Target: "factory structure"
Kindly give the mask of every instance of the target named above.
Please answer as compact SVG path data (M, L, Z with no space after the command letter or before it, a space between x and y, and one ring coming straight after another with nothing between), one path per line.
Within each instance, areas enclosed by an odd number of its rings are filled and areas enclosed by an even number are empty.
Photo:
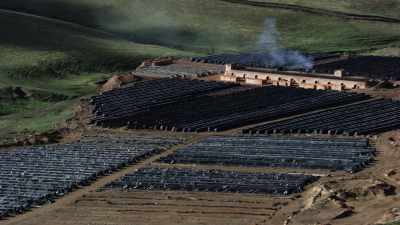
M343 77L343 70L337 70L332 74L326 74L291 71L284 71L262 68L243 67L235 65L227 64L225 67L225 73L220 78L221 81L228 82L232 82L253 85L265 86L269 85L280 86L296 87L308 89L335 90L341 91L351 89L363 89L367 88L368 79L353 77Z
M134 71L130 72L132 76L154 79L163 78L173 78L196 79L208 80L237 83L244 85L259 86L274 86L295 87L308 89L329 90L334 90L338 91L367 89L372 84L377 84L387 81L395 86L400 79L392 73L390 73L392 69L388 71L388 77L397 79L390 79L382 74L378 74L374 71L367 71L363 68L368 65L370 59L360 58L337 57L329 60L324 58L314 61L315 67L309 71L305 70L294 70L282 68L268 68L255 65L246 65L239 63L231 63L226 60L216 61L197 59L178 59L164 58L146 61ZM388 69L397 67L392 66L388 68L380 64L376 64L379 68L383 67ZM367 65L354 60L367 61ZM354 61L354 64L349 63Z

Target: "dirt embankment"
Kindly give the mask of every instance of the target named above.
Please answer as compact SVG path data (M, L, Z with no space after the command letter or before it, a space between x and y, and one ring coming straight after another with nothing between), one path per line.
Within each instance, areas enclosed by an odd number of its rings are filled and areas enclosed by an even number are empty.
M377 152L376 161L364 170L359 173L325 177L304 192L298 202L301 206L294 210L288 215L287 224L294 225L324 224L337 225L346 225L350 224L367 225L377 225L385 224L400 220L400 179L398 167L400 169L400 138L399 131L394 131L380 135L375 141Z

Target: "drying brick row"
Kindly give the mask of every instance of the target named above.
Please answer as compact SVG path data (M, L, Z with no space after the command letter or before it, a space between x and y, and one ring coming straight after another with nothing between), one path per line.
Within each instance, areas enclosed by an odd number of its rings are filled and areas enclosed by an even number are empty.
M109 184L107 188L113 188L129 190L171 190L194 191L223 192L250 193L260 193L278 195L287 195L303 191L304 186L316 180L316 177L304 175L277 174L255 173L234 172L215 170L200 170L178 169L166 169L149 167L143 168L134 173L130 174L115 182Z
M243 131L245 133L314 133L360 135L369 135L389 131L400 128L400 102L395 101L378 99L376 100L349 105L323 111L316 112L280 121L257 126Z
M20 213L33 206L52 201L58 197L63 195L82 185L86 185L100 176L118 169L124 166L135 162L165 149L180 142L177 140L161 138L156 138L152 139L147 137L132 136L125 138L116 138L102 136L100 139L93 136L79 142L68 144L61 144L33 147L29 147L0 151L0 218L6 216Z
M160 159L161 162L173 164L213 164L270 167L289 167L313 169L345 170L350 172L354 172L361 169L373 160L375 149L370 147L367 139L349 138L328 138L288 137L282 138L266 136L215 136L202 141L179 150L173 154Z

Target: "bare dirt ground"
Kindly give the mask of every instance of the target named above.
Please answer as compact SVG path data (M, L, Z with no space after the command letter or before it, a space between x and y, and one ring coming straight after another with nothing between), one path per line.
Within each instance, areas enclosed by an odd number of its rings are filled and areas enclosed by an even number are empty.
M174 224L204 224L223 225L246 224L253 225L257 224L274 225L293 224L297 225L322 224L342 225L353 224L363 225L374 224L386 218L386 223L396 218L389 213L400 206L400 198L396 189L400 188L400 183L397 179L400 166L400 147L388 139L400 134L395 131L381 135L375 142L378 150L377 161L361 172L354 174L339 172L302 170L298 169L227 167L223 166L175 165L179 167L191 167L195 169L202 169L207 168L259 172L288 172L321 175L321 179L317 182L308 186L305 192L283 198L265 195L243 194L211 193L204 192L140 191L127 192L118 190L100 190L104 185L144 166L151 164L162 165L156 162L160 157L170 154L185 145L177 146L160 155L155 156L139 164L127 168L110 176L102 178L88 187L84 187L58 200L53 204L49 204L22 215L0 221L0 225L64 225L68 224L81 225L103 225ZM211 134L190 135L190 143L197 142ZM132 132L119 130L113 132L123 135ZM176 133L164 133L164 135L187 135ZM103 130L92 130L93 134ZM133 131L144 133L149 131Z
M53 213L39 217L35 217L33 221L24 220L17 224L23 225L28 224L40 224L44 225L67 224L97 224L101 225L112 224L152 225L165 224L207 224L224 225L255 224L260 221L264 221L272 217L276 211L288 204L289 199L272 199L265 196L253 195L231 194L198 193L180 192L138 192L104 191L83 196L76 201L65 205L61 208Z
M375 162L360 172L353 174L320 170L312 170L277 168L255 168L214 165L168 165L157 163L159 158L167 155L188 144L196 142L214 134L192 134L151 131L155 135L182 137L188 141L184 144L177 146L159 155L154 156L140 163L126 168L109 176L101 178L89 186L82 188L59 199L54 204L48 204L21 215L1 221L0 225L151 225L155 224L172 225L180 224L185 225L199 224L225 225L315 225L348 225L352 224L361 225L385 224L400 219L400 197L398 193L400 189L400 131L389 132L370 139L375 143L378 151ZM306 187L306 192L286 197L275 197L267 195L194 192L150 191L136 191L128 192L117 190L101 190L104 185L149 164L168 167L189 167L195 169L219 169L252 172L282 172L311 174L321 176L320 180ZM123 129L114 130L94 129L83 129L61 141L66 142L78 140L82 134L113 133L117 135L142 134L148 134L150 131L127 131ZM237 134L239 129L223 132L216 135Z
M364 170L358 173L350 175L337 177L330 177L322 179L307 191L302 194L303 207L297 214L292 217L290 224L302 225L317 224L345 225L350 224L365 225L391 222L397 220L396 215L390 216L390 212L400 208L400 196L398 193L400 183L388 176L389 172L400 168L400 148L395 146L390 143L389 139L399 133L397 132L390 132L380 136L376 141L376 145L378 152L375 164Z

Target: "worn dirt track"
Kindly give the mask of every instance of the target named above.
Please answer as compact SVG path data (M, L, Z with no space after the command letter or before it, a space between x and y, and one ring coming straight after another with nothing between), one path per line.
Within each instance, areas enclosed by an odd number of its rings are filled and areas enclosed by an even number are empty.
M328 10L316 8L302 6L291 4L287 4L267 2L262 2L247 0L244 1L240 0L221 0L227 2L241 4L249 5L253 6L269 8L289 10L296 11L313 14L327 16L336 17L349 20L355 20L375 22L398 23L400 23L400 19L393 18L380 16L367 15L347 13L342 12L338 11Z

